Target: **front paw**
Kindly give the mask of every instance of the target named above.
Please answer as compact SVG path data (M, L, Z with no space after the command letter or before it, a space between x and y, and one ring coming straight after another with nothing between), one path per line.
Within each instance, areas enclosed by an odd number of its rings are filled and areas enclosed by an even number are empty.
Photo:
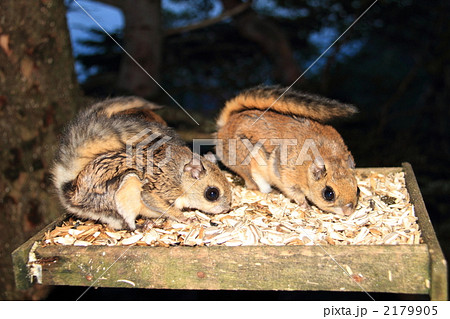
M305 196L294 196L292 201L299 205L299 208L303 210L309 209L311 207L309 202L308 201Z
M154 228L159 228L164 224L165 220L166 219L162 219L148 218L149 219L145 219L145 221L138 227L140 228L142 232L146 232Z
M298 203L300 209L302 210L306 210L311 208L311 206L306 199L304 200L302 201L304 202L297 202L297 205Z
M167 216L169 219L179 223L188 224L189 224L196 220L196 217L189 217L185 216L181 211L176 213L168 214Z

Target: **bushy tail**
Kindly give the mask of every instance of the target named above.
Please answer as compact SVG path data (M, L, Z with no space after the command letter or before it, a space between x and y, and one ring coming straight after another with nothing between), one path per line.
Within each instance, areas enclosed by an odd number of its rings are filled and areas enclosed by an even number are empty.
M242 92L234 98L226 102L226 104L217 121L218 128L223 127L228 121L232 114L252 109L264 111L268 110L284 114L309 118L320 122L324 122L334 118L345 117L352 115L358 112L355 106L338 102L338 101L315 95L290 90L286 91L286 88L281 88L277 86L258 86Z
M147 112L154 110L161 109L162 106L148 101L142 98L134 96L128 97L121 97L109 99L93 105L87 112L89 114L97 113L99 115L104 115L108 117L119 114L133 115L144 114ZM156 114L151 112L149 113Z
M144 129L150 125L146 122L156 122L162 124L161 128L166 124L157 114L151 111L161 107L138 97L119 97L100 102L80 112L77 116L66 128L61 137L60 144L56 153L54 165L52 171L54 183L58 191L62 191L63 185L75 179L86 164L101 154L123 149L127 140L138 134Z

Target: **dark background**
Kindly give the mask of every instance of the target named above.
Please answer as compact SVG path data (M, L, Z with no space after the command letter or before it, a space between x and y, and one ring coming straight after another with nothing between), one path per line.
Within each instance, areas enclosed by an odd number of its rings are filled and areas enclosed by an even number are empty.
M432 222L447 260L450 256L450 172L449 167L450 9L449 1L378 1L341 39L296 82L292 89L315 93L356 105L361 112L350 120L334 123L352 152L358 167L401 166L402 161L411 163L414 170ZM319 0L291 1L287 0L255 1L243 11L218 22L205 24L191 31L175 29L204 21L236 5L242 5L241 1L196 0L187 1L164 1L160 13L160 39L140 39L159 52L160 59L153 74L163 88L202 125L197 125L160 89L125 88L118 83L124 59L129 59L105 33L97 28L89 31L90 36L75 44L88 48L83 53L75 52L81 88L88 100L126 94L138 94L167 106L160 114L186 139L208 137L214 130L214 120L226 100L242 90L258 84L271 84L290 85L374 2L361 0L347 1ZM277 299L286 300L369 300L365 293L247 292L203 292L103 289L90 289L82 300L122 299L145 300ZM48 295L49 300L75 300L86 289L78 287L57 287ZM372 294L377 300L424 299L428 296ZM117 42L127 47L129 40L121 28L111 32ZM66 1L69 12L81 9L71 1Z
M445 254L449 256L450 227L449 208L450 172L449 167L449 116L450 52L449 4L443 1L379 1L291 88L320 94L359 106L360 114L348 122L335 124L352 152L359 167L400 166L402 162L410 162L414 169L430 215ZM263 47L242 35L231 19L190 32L168 36L163 41L163 70L161 74L161 85L201 123L215 117L225 101L241 90L262 83L290 86L292 82L279 75L287 70L277 69L275 58ZM311 64L373 1L254 1L253 8L263 23L275 24L287 38L300 73L307 69ZM106 54L77 55L77 59L88 71L95 66L100 71L82 83L86 93L103 97L115 93L113 86L120 59L125 58L115 44L102 31L92 30L93 37L83 43L95 47L109 47ZM167 29L183 20L189 21L208 17L208 10L213 10L218 1L190 1L192 7L188 10L163 11L163 22ZM198 127L178 109L181 116L167 120L180 131L197 132L196 136L211 132L214 127L211 123ZM319 294L286 293L282 294L266 293L264 296L285 298L315 296L321 298ZM184 298L205 298L209 295L200 293L184 294ZM122 30L115 30L114 35L119 42L123 42ZM157 98L166 104L173 105L163 93ZM105 74L109 73L112 81L105 85ZM235 293L247 298L255 295L247 293ZM364 296L349 294L350 299Z

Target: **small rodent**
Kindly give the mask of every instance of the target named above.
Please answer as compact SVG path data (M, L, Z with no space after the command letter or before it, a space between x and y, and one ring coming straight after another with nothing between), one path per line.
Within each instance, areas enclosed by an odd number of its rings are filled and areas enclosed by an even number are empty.
M209 155L201 156L192 152L174 130L164 125L165 121L152 111L158 106L138 97L122 97L102 101L83 111L68 125L63 134L52 171L53 180L63 206L70 212L82 218L98 220L115 229L135 230L135 218L139 215L152 218L165 217L177 220L185 220L181 209L192 208L215 214L227 212L231 204L231 187L220 169L212 161L216 157Z
M265 193L271 192L273 186L298 203L307 206L308 201L324 211L342 215L350 215L357 205L357 183L354 173L355 164L352 156L339 133L331 126L322 123L333 118L349 116L358 110L353 106L315 95L292 91L287 91L277 86L259 86L244 91L228 101L217 119L217 139L216 152L220 160L229 168L241 176L249 189L258 189Z

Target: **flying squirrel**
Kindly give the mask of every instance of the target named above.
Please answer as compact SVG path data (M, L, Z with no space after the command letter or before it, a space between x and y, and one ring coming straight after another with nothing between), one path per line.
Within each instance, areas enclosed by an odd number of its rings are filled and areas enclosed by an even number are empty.
M217 120L217 137L216 153L223 164L243 178L248 189L258 189L264 193L271 192L272 187L276 187L288 197L304 207L312 204L324 211L342 215L350 215L357 206L358 189L354 171L355 165L353 157L339 133L332 127L323 123L332 119L351 116L359 111L354 106L316 95L289 90L276 86L258 86L244 91L226 102Z
M119 97L100 102L79 113L63 132L52 170L53 179L60 201L67 210L78 217L100 221L115 229L123 229L132 230L136 229L135 220L138 215L153 218L167 217L175 220L184 221L182 209L193 208L214 214L226 212L231 208L231 189L229 183L214 161L214 156L201 156L192 152L174 130L166 126L166 122L154 112L159 106L138 97Z

